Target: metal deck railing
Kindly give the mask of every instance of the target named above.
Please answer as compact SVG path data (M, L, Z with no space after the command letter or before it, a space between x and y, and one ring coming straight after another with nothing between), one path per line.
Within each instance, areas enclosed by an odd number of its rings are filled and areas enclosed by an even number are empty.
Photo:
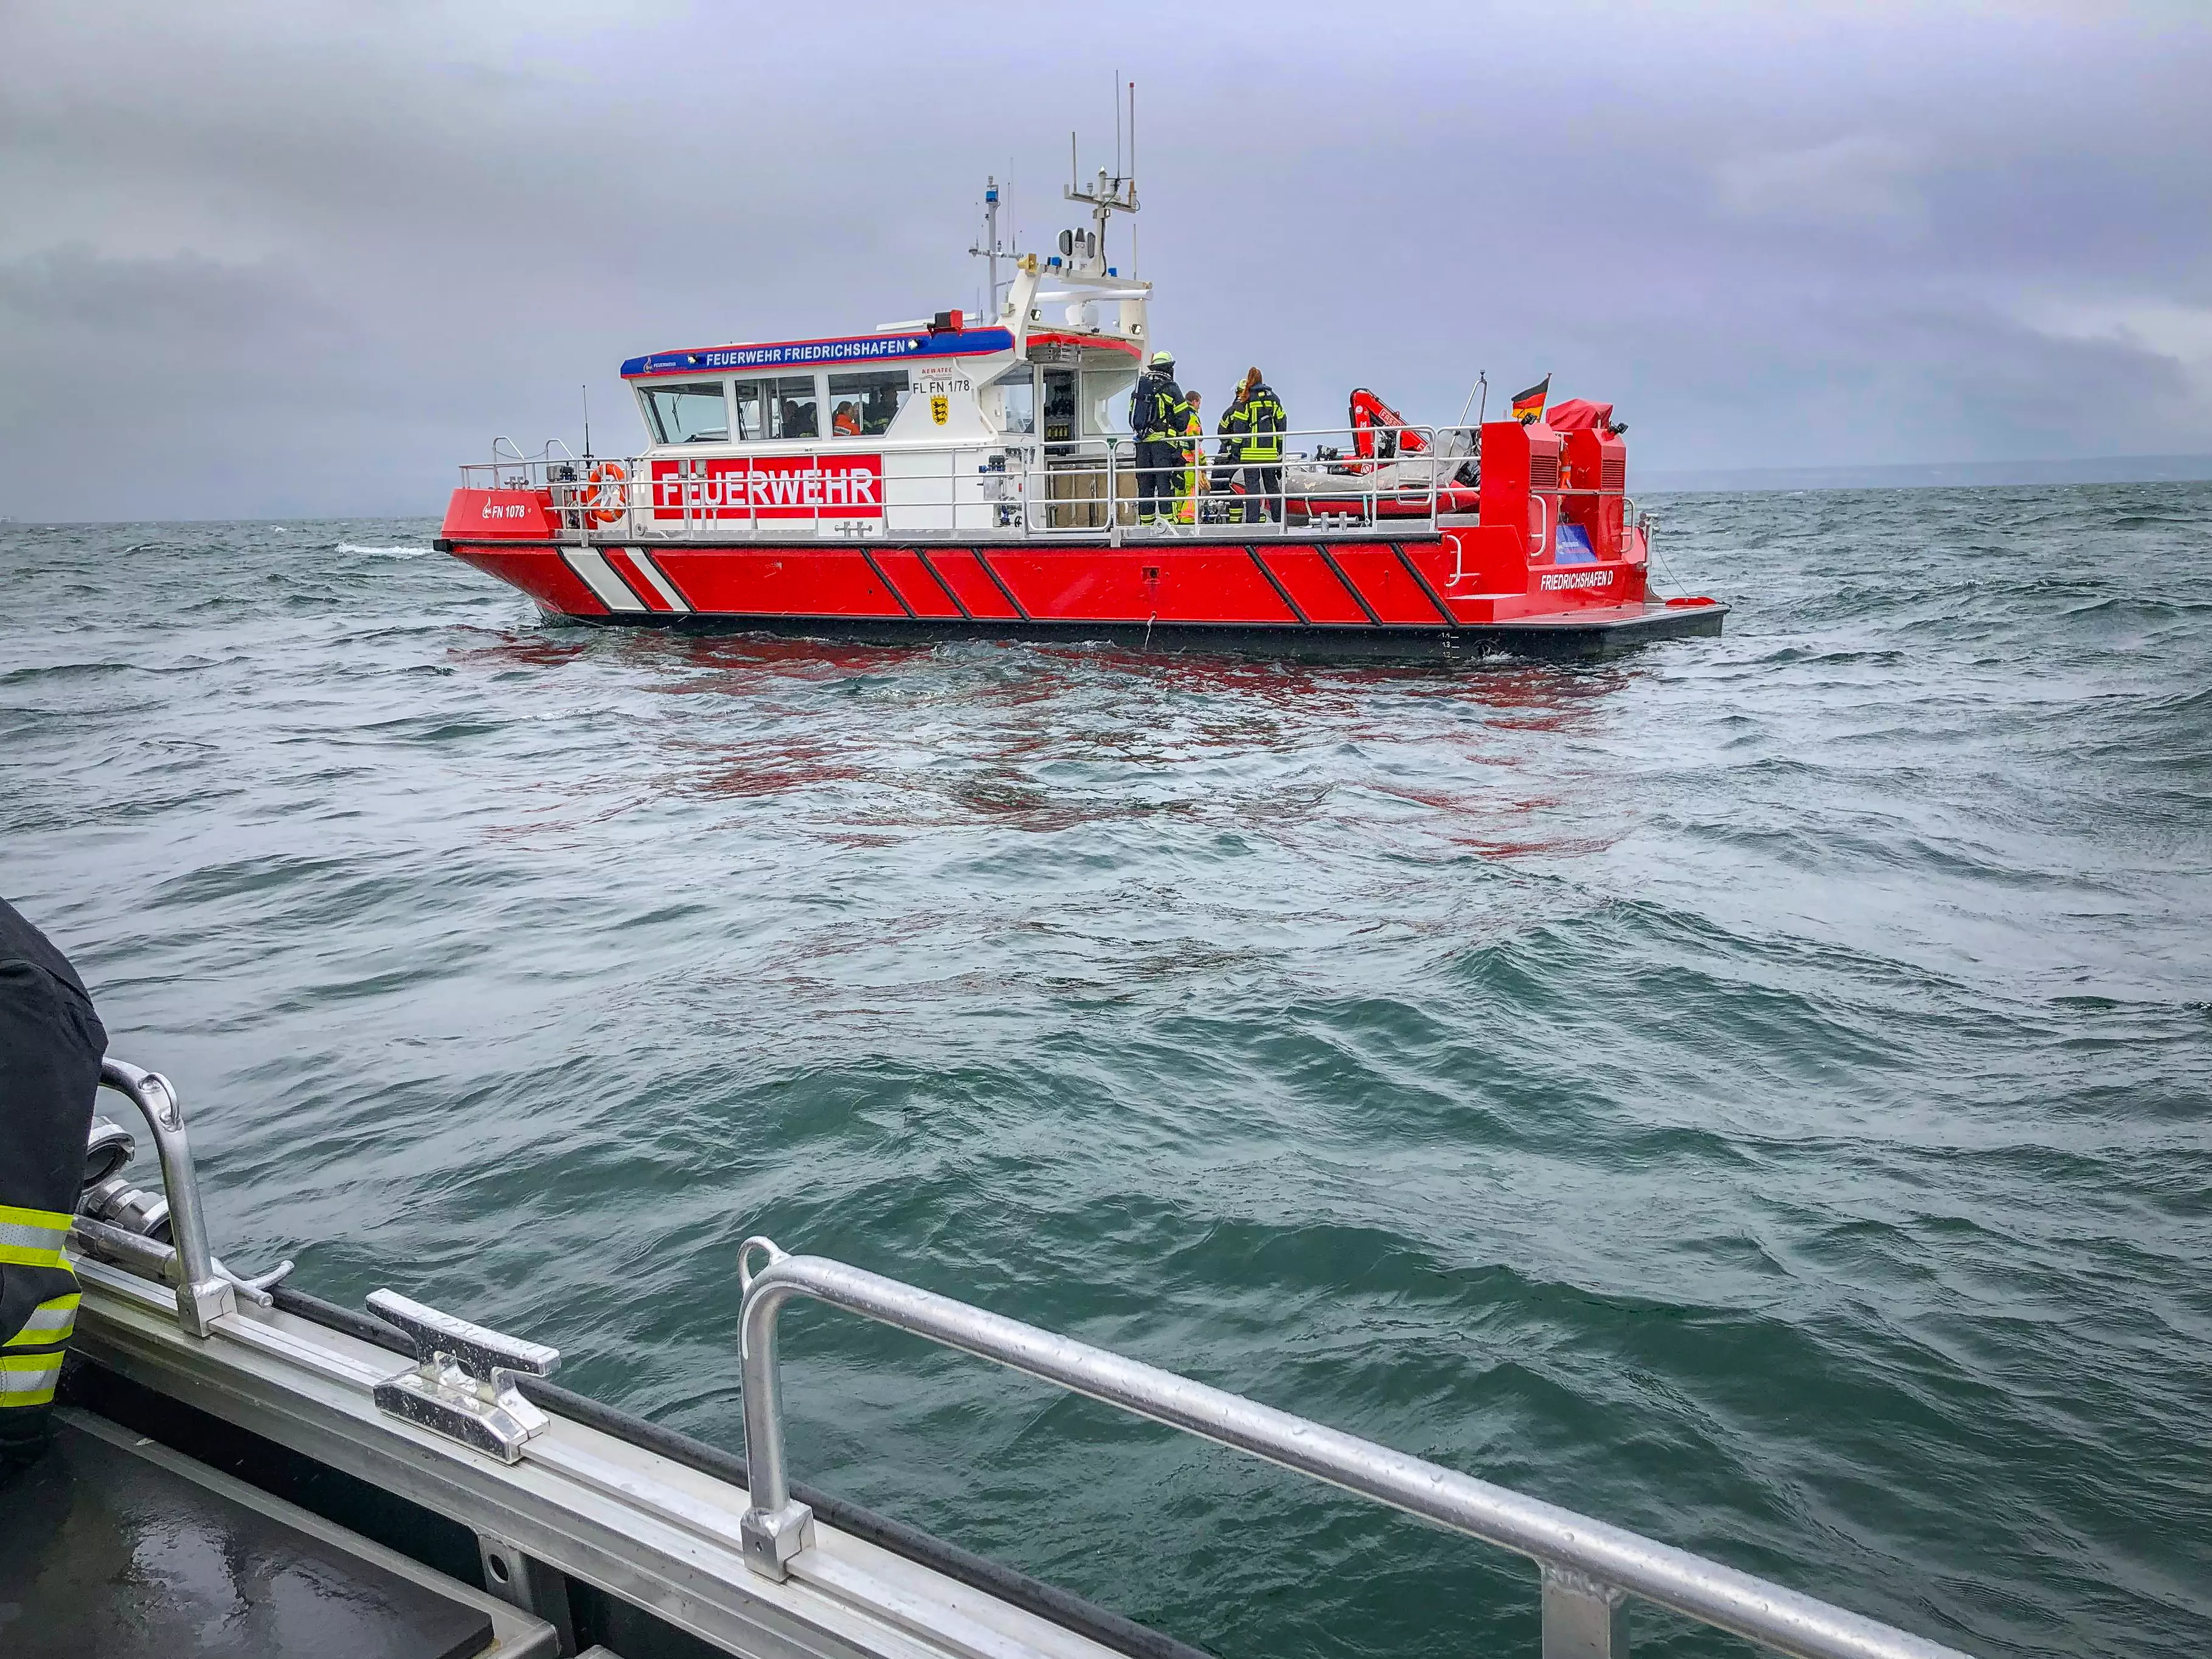
M1173 465L1142 465L1135 441L1125 436L1043 441L1024 433L958 443L854 438L761 446L737 454L658 452L619 458L516 455L461 467L464 488L548 491L562 530L578 543L940 536L961 539L1156 539L1231 535L1242 538L1437 530L1440 517L1474 511L1480 428L1467 427L1378 428L1377 458L1359 458L1352 428L1299 428L1280 433L1281 459L1246 462L1212 435L1195 435ZM1418 436L1424 452L1404 453L1407 437Z

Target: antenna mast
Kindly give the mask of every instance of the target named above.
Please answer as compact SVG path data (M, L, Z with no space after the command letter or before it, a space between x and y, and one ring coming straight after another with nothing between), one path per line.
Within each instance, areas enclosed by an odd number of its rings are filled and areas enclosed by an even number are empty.
M1079 184L1079 170L1074 132L1071 131L1071 178L1064 198L1090 206L1095 222L1097 250L1093 260L1103 271L1107 256L1107 233L1111 216L1116 211L1134 215L1139 209L1134 175L1135 135L1133 82L1129 82L1128 122L1129 172L1126 174L1101 168L1091 185ZM1116 168L1121 165L1120 134L1121 109L1116 98ZM1133 222L1132 229L1132 276L1135 275Z

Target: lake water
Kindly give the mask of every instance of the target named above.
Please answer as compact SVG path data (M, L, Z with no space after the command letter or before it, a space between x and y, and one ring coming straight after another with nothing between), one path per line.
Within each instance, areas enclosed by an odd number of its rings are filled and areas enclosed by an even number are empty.
M1590 667L1500 665L1454 674L972 645L898 651L550 628L514 593L429 550L429 521L0 528L0 888L75 956L122 1057L173 1074L193 1116L217 1246L234 1263L296 1255L303 1288L351 1302L380 1284L564 1349L563 1382L736 1448L736 1243L759 1231L1090 1339L1724 1559L1983 1655L2202 1655L2212 1632L2212 484L1685 497L1664 502L1661 550L1685 586L1735 604L1728 633ZM794 1309L784 1338L795 1473L1237 1659L1283 1655L1535 1652L1535 1581L1525 1563L837 1315ZM1639 1608L1639 1652L1740 1650Z

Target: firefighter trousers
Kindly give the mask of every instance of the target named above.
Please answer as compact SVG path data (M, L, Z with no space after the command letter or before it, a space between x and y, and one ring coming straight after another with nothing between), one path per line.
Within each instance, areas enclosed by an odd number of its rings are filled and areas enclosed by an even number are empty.
M1179 440L1141 438L1136 447L1139 473L1137 483L1138 509L1140 523L1174 516L1176 488L1183 461L1184 446Z
M1282 469L1279 465L1248 465L1243 468L1242 479L1244 493L1242 522L1256 523L1266 521L1281 522L1284 515L1282 495Z

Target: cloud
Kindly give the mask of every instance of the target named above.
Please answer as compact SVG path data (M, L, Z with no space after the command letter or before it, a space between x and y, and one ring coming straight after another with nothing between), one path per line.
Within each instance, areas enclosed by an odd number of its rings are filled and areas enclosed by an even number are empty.
M276 260L230 265L191 252L159 258L117 258L102 254L85 242L75 242L0 264L0 339L19 352L88 366L111 364L119 349L142 368L149 354L181 353L196 363L230 351L243 359L259 350L318 349L343 326L337 312L304 292L301 272Z
M1634 422L1637 465L1837 464L2212 447L2212 403L2186 336L2212 264L2212 13L2164 6L1702 5L1693 30L1667 8L1559 0L1543 8L1414 6L1382 28L1344 27L1340 8L1285 0L1267 28L1201 10L1139 71L1085 14L1037 11L1018 40L986 29L992 9L855 3L832 12L489 0L459 13L409 1L243 0L218 9L83 0L11 11L0 98L0 511L23 517L438 510L458 461L483 457L492 434L575 440L580 383L588 383L600 443L640 438L616 365L647 349L830 333L974 301L981 270L965 257L984 173L1005 179L1026 243L1042 246L1076 216L1059 198L1072 125L1091 166L1110 148L1115 65L1141 80L1143 273L1160 282L1155 329L1210 398L1258 361L1304 424L1340 420L1349 387L1370 385L1417 418L1452 419L1475 375L1612 398Z
M1921 224L1926 217L1926 204L1916 181L1918 161L1911 147L1898 138L1865 134L1845 137L1808 149L1771 151L1725 161L1715 169L1717 199L1724 211L1739 216L1818 224Z
M416 400L438 384L354 308L334 303L307 270L282 259L228 264L197 254L116 258L76 243L0 264L0 495L12 514L46 518L82 501L100 517L164 518L231 515L243 501L268 511L388 511L406 489L388 474L393 432L409 429Z
M2024 325L2051 340L2106 345L2154 360L2202 397L2212 401L2212 306L2187 304L2169 299L2137 296L2122 299L2039 296L2021 302L2014 313Z

